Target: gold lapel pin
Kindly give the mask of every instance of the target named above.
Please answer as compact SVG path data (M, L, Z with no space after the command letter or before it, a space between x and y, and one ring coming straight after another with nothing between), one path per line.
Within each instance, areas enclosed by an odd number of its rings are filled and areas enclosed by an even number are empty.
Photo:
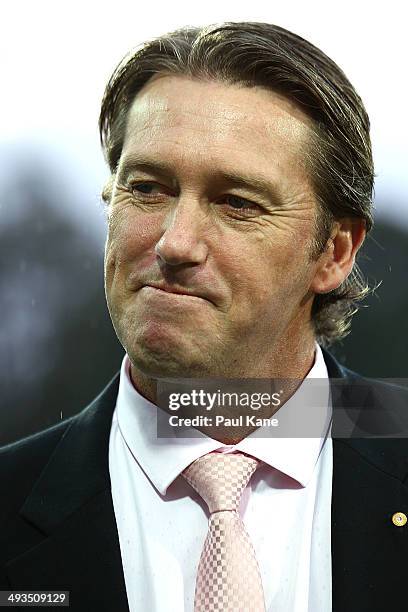
M392 521L395 526L400 527L404 526L407 522L407 515L401 512L395 512L392 517Z

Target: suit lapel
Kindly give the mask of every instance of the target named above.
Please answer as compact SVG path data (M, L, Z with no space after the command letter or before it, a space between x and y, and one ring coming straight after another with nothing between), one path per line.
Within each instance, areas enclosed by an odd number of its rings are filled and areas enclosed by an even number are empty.
M27 539L37 542L34 546L7 564L7 574L11 585L22 585L28 589L62 589L71 591L71 605L74 610L82 611L97 610L103 612L128 612L128 607L117 530L111 493L108 458L110 425L118 391L119 374L85 411L72 419L47 465L21 510L19 519L24 525Z
M379 612L390 608L394 611L406 610L405 595L405 568L408 539L408 527L396 527L391 520L394 513L403 512L408 515L408 490L405 483L407 445L405 439L357 438L335 437L334 433L333 442L332 535L332 587L334 612L348 612L353 610ZM331 355L324 351L330 378L355 378L356 388L350 385L333 398L333 431L336 432L337 418L343 422L345 411L357 422L361 422L361 413L367 410L372 414L384 413L374 392L364 392L365 402L361 403L361 389L357 385L362 379L338 364ZM355 408L364 406L361 411Z

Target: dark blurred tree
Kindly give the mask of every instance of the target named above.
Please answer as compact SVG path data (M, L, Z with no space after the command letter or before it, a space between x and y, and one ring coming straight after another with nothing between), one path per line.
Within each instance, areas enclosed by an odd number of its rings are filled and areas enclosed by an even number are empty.
M372 287L381 281L379 288L364 302L365 306L353 317L352 331L343 341L333 345L332 352L342 363L364 375L379 378L391 378L408 379L408 232L403 226L399 227L382 220L376 222L374 229L366 239L359 264Z
M25 207L23 213L13 214L8 221L3 209L3 221L0 225L0 439L0 445L39 430L77 412L95 397L119 368L123 351L115 336L105 304L103 284L103 240L98 243L89 227L93 215L84 211L84 222L80 224L71 217L69 202L54 177L40 172L37 166L21 171L8 185L6 205L15 208Z

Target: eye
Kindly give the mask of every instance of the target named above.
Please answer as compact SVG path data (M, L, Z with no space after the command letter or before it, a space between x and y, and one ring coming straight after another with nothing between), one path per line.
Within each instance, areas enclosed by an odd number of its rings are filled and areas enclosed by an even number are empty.
M226 197L225 195L225 200L232 208L240 210L243 209L255 206L253 203L245 199L232 195L227 195Z
M254 202L238 196L229 194L222 197L219 204L225 204L230 210L240 214L241 216L246 215L244 216L254 215L261 208Z
M136 195L151 196L158 196L156 195L167 193L167 189L158 183L150 182L145 181L145 182L132 183L130 186L131 191Z

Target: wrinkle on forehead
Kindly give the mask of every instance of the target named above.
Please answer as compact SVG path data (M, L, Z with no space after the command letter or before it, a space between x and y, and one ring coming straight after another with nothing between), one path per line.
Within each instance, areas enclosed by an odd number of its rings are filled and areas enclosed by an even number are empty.
M311 119L292 101L278 93L259 86L250 87L238 84L227 84L217 81L196 79L179 75L155 75L141 90L132 104L129 115L130 123L139 125L139 129L155 128L159 129L165 120L167 127L178 127L185 125L200 130L203 120L217 124L218 129L225 133L240 130L262 129L266 134L278 136L304 139L312 124ZM197 109L192 108L193 100ZM183 90L183 96L178 95Z
M138 149L162 152L169 151L187 158L205 161L205 157L225 163L255 166L258 162L273 175L275 168L302 166L304 145L309 141L310 122L307 116L293 103L281 95L264 88L222 83L217 81L205 81L177 75L161 75L148 82L135 99L129 111L123 154L127 155Z

